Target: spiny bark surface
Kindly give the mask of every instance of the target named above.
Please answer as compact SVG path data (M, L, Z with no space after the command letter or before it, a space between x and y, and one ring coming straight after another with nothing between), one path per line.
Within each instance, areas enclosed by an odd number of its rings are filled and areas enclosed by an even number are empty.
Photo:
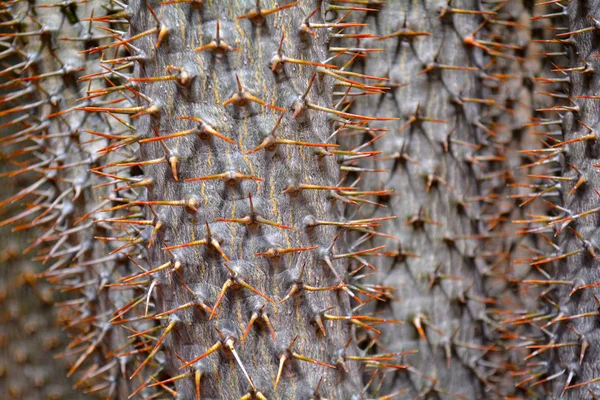
M397 237L396 248L390 248L378 265L378 280L397 287L398 299L381 310L407 323L385 331L379 343L394 351L419 350L405 358L408 369L396 373L387 380L394 390L405 389L414 397L431 398L462 395L466 398L494 398L512 393L511 379L502 370L509 362L499 342L502 329L491 311L496 299L507 293L502 275L511 271L510 259L514 243L505 225L514 209L513 201L504 201L506 184L514 179L514 160L508 156L531 107L520 80L527 81L521 66L527 35L517 21L520 15L519 5L485 6L473 1L388 2L363 21L374 27L379 39L365 41L369 48L385 48L385 53L369 54L361 71L368 75L384 74L391 91L357 100L355 112L377 116L398 116L398 121L369 123L370 127L386 128L390 131L375 143L375 149L383 151L376 166L390 172L382 181L370 181L373 188L394 190L385 203L387 208L376 208L375 216L398 215L393 224L386 225L383 231Z
M69 377L77 370L84 371L72 384L87 393L101 393L106 397L125 397L133 390L122 376L128 365L127 360L115 358L127 343L126 332L109 324L113 312L130 300L131 293L124 291L110 293L106 285L118 277L111 273L118 266L125 268L126 257L108 253L116 247L93 239L100 236L106 231L95 221L107 215L91 215L111 202L100 197L109 195L105 189L92 190L92 186L101 183L89 169L98 166L99 157L97 150L108 144L105 132L118 133L120 123L98 114L90 115L76 107L86 103L78 100L111 84L103 80L99 54L88 54L83 51L113 37L84 19L93 16L114 13L113 5L100 2L57 4L51 1L6 3L2 5L2 15L7 17L3 26L11 32L1 33L2 58L11 61L1 73L5 79L1 87L2 145L6 154L7 176L15 183L21 177L26 176L29 184L12 194L6 191L0 204L7 213L1 224L31 233L31 243L25 243L27 257L39 252L34 262L45 265L45 270L39 273L53 284L56 291L63 291L72 296L67 299L61 296L53 300L62 300L58 312L58 322L64 324L72 339L63 354L70 364ZM84 75L94 73L101 79L83 79ZM112 160L119 160L124 155L117 155ZM44 334L51 336L50 327ZM62 372L57 363L56 373ZM118 21L111 26L119 27ZM26 307L17 312L26 312ZM44 346L35 349L41 352Z
M594 58L600 51L599 32L595 28L589 32L570 36L572 45L569 49L569 67L591 67L592 71L588 73L574 71L569 74L570 80L569 94L574 103L575 112L568 110L563 117L563 143L582 138L591 134L594 138L560 146L564 149L560 161L562 175L576 178L566 183L560 192L562 205L568 212L560 216L568 219L555 225L561 229L557 242L561 254L577 253L558 262L553 273L556 279L570 281L575 288L600 282L598 250L600 242L598 213L600 205L600 180L597 169L600 152L597 139L600 117L598 100L585 98L598 95L600 81L595 71L600 70L600 63ZM579 291L572 295L568 286L560 285L555 291L554 295L560 307L560 313L569 319L555 327L555 342L560 343L575 343L579 345L560 348L555 352L551 373L565 371L567 386L592 380L600 381L600 369L598 363L600 356L600 331L598 321L600 302L593 296L598 296L597 289ZM573 2L568 5L569 32L589 28L594 22L588 16L600 17L600 1ZM588 399L592 392L600 396L600 384L596 383L571 389L565 399ZM553 393L557 394L564 389L563 382L556 380L553 386ZM588 312L597 314L589 317L572 318ZM586 343L590 343L587 349L582 348ZM572 328L567 330L567 324Z
M143 167L144 177L153 180L145 198L149 202L182 200L194 203L194 207L156 207L156 218L162 226L147 256L152 268L167 263L181 263L178 273L156 273L156 312L163 313L195 300L212 306L213 312L189 309L172 314L164 324L176 323L164 346L173 374L182 367L175 354L187 361L196 359L217 343L236 342L230 349L225 348L183 369L202 373L202 394L210 398L237 398L260 391L267 398L309 398L321 381L320 391L324 397L349 398L361 389L356 367L348 364L348 373L336 369L336 355L352 337L350 326L343 322L325 322L326 335L314 324L326 313L351 316L348 294L343 291L306 292L280 303L304 269L303 281L312 286L333 286L341 284L336 275L346 280L345 263L334 258L342 247L334 243L336 228L317 225L316 221L338 221L341 217L340 202L332 201L325 190L302 190L300 185L336 186L340 175L334 158L316 155L315 148L276 143L280 139L324 145L332 131L327 114L310 108L312 104L328 108L331 103L331 81L320 75L308 92L313 69L283 62L275 72L271 70L284 32L283 48L287 57L305 60L324 60L328 57L325 31L314 37L299 30L302 22L318 4L309 0L271 16L236 19L255 9L255 1L207 3L199 7L161 7L157 19L172 32L157 50L155 38L145 38L134 42L149 58L137 66L134 74L143 79L164 75L170 65L182 68L179 75L189 74L190 83L158 82L142 83L139 90L153 102L140 101L142 107L160 106L158 115L140 118L135 127L143 139L194 129L188 137L140 144L140 160L150 160L165 156L164 144L178 159L178 181L166 165ZM131 4L131 37L154 27L157 23L143 3ZM181 379L175 385L177 392L187 398L194 393L194 379ZM199 47L209 45L213 40L227 49L193 51ZM168 251L163 248L203 240L207 242ZM295 118L281 111L297 109L302 114ZM301 361L295 353L327 365ZM249 328L253 316L263 320ZM260 3L266 11L277 4ZM213 128L228 140L209 133ZM286 363L278 379L279 362ZM263 105L252 99L257 98L272 106ZM263 150L248 154L262 144ZM318 23L323 11L313 17ZM180 117L198 117L194 122ZM206 181L187 182L195 177ZM150 208L145 217L154 218ZM245 329L251 330L243 341ZM347 352L355 355L352 345Z
M600 371L598 367L600 332L598 328L599 305L597 288L600 278L598 274L600 233L598 229L599 193L600 183L597 172L599 153L597 137L599 118L597 96L599 87L597 72L599 65L596 56L599 52L598 23L596 19L600 10L600 3L596 1L558 3L538 18L549 18L556 34L552 43L554 52L564 54L560 64L554 66L555 75L547 81L563 84L566 95L557 94L554 106L542 109L548 116L546 120L553 128L548 134L543 155L538 153L536 166L544 166L543 174L538 173L532 181L536 190L530 196L546 201L546 214L536 213L523 232L544 239L530 261L540 274L536 279L522 282L529 291L533 285L541 287L536 310L531 310L520 322L527 322L537 328L527 337L531 350L529 358L538 362L530 366L530 382L534 377L540 391L549 398L580 399L596 398L600 393Z
M315 37L299 28L318 4L307 0L268 16L239 18L255 10L255 1L207 3L199 7L162 7L157 19L172 32L157 51L154 38L135 41L149 59L136 67L135 75L142 79L162 76L171 65L179 68L180 85L169 81L141 83L140 90L152 102L140 101L142 107L160 107L154 116L142 117L135 126L144 139L186 131L186 137L151 142L143 139L139 149L140 160L153 160L168 153L178 154L178 181L166 165L143 167L144 177L153 180L147 191L146 201L183 200L194 207L157 207L156 218L162 226L147 254L153 266L181 263L177 274L157 273L154 294L157 312L167 312L195 300L210 305L212 312L190 309L172 314L164 324L175 324L164 345L172 372L182 368L175 354L185 361L186 369L202 375L202 394L210 397L237 398L248 395L272 398L309 398L317 390L322 396L341 399L359 395L362 388L355 364L342 368L344 354L357 356L356 344L345 347L353 337L350 325L331 316L351 317L346 262L338 255L343 252L343 238L336 242L336 228L326 224L341 220L342 203L331 196L328 190L307 190L311 184L327 189L338 185L341 172L333 157L320 155L318 150L330 148L331 124L320 107L331 107L331 79L321 74L312 82L313 69L285 61L284 57L316 62L327 59L327 33L319 28ZM131 36L155 27L156 21L147 9L132 4ZM337 290L309 291L281 302L300 277L306 285L317 287L338 286ZM175 385L177 392L189 398L194 391L194 379L181 379ZM215 344L224 348L192 364ZM313 23L322 23L323 9L310 18ZM276 4L260 3L264 10L276 8ZM212 41L222 46L216 50L209 47ZM185 29L177 25L187 20ZM278 50L283 37L283 53ZM149 208L145 217L153 218Z
M18 21L5 43L23 62L8 69L12 76L5 115L18 114L10 124L21 129L5 140L35 143L14 156L26 157L14 174L29 170L39 174L38 182L0 203L4 205L32 196L34 204L10 223L37 216L30 226L45 229L31 248L41 247L41 258L54 261L44 276L76 296L63 304L63 320L72 333L75 359L68 375L78 372L87 392L99 392L108 398L127 398L134 395L191 398L289 399L367 397L361 378L365 366L372 371L403 368L396 354L374 355L360 349L355 329L378 332L385 323L401 323L366 314L350 306L390 295L388 287L359 283L354 275L369 264L364 260L375 251L364 247L367 241L347 242L348 231L358 230L371 237L381 221L345 219L344 210L364 202L375 193L358 191L348 175L377 172L362 169L362 160L372 156L367 143L358 151L337 149L336 136L345 126L359 128L372 117L345 113L333 99L334 81L346 88L352 82L332 64L334 59L355 58L357 49L328 47L331 29L345 29L344 19L324 24L328 2L305 0L279 5L272 1L116 2L58 6L60 12L37 13L50 2L16 3L7 11Z
M67 369L66 363L54 358L55 353L67 342L60 331L52 305L52 293L48 285L38 281L35 274L42 269L37 263L32 263L27 256L22 254L34 234L27 232L12 233L10 228L4 221L0 223L0 247L3 253L0 257L0 306L2 310L0 314L0 390L7 398L19 399L26 398L34 400L40 399L64 398L73 392L65 376ZM28 176L20 175L9 185L3 186L3 195L12 195L32 183ZM9 164L10 160L9 154L19 148L18 146L4 146L0 152L0 172L5 173L10 172ZM0 210L3 219L22 211L18 204ZM3 16L0 33L11 32L10 28L6 26L12 22L8 16ZM10 65L20 60L13 55L4 55L4 60ZM9 117L0 117L0 125L10 121ZM16 131L4 128L2 137ZM0 75L0 84L6 83L5 73Z
M27 246L28 234L21 232L15 234L10 232L10 228L3 226L0 230L0 240L2 273L0 279L0 304L2 311L0 318L0 352L3 356L0 362L0 392L12 399L62 399L72 397L74 392L65 376L68 368L64 361L55 359L54 355L63 350L66 340L58 325L53 307L52 294L49 285L39 281L35 276L39 269L37 263L33 263L22 251ZM17 180L14 187L6 189L13 193L26 184L28 179ZM4 212L14 214L19 210L10 210Z

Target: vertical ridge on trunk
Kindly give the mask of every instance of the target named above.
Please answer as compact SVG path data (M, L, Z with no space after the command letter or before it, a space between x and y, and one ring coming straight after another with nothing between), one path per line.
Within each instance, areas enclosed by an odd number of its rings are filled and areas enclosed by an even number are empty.
M600 372L597 361L600 330L598 326L599 307L597 283L600 279L597 271L600 261L598 256L600 239L598 227L599 193L597 128L599 120L597 96L599 87L597 54L600 53L597 16L600 11L600 1L582 1L565 4L559 2L540 13L537 19L546 19L555 36L547 42L551 47L550 54L561 56L560 63L553 64L553 74L545 78L548 84L562 85L561 89L554 92L554 105L539 110L545 113L547 131L543 152L530 151L535 163L528 164L532 178L531 209L537 208L534 218L529 218L523 232L539 240L538 246L528 262L538 271L534 279L522 280L522 287L538 295L537 308L531 310L518 322L535 328L520 336L530 348L529 363L523 384L528 384L530 393L541 393L549 398L580 399L597 398L600 394ZM533 285L540 288L536 291L532 290Z
M369 75L382 75L388 78L389 92L362 97L352 107L359 114L399 117L399 121L370 123L369 127L390 130L374 144L382 153L375 167L390 171L384 179L369 181L370 189L393 189L393 195L381 198L387 208L376 207L374 216L398 215L397 219L382 230L397 237L395 248L389 245L384 259L378 263L377 281L396 287L398 298L379 310L407 323L386 330L377 343L392 351L419 351L404 358L409 368L389 376L386 386L425 398L460 396L467 398L484 398L508 396L514 391L505 370L509 362L501 342L503 328L494 312L495 304L507 293L503 275L511 270L510 263L515 242L506 223L514 210L513 201L505 201L506 184L514 180L513 140L530 114L519 102L529 103L522 93L522 54L529 38L518 21L523 11L519 3L483 4L473 1L443 1L407 2L396 0L380 5L380 11L363 20L379 38L364 40L366 48L383 48L386 52L370 54L356 71Z
M74 394L65 376L68 368L64 360L55 360L54 355L63 350L66 340L58 325L53 307L51 288L46 283L37 281L36 275L40 268L29 260L27 256L22 254L30 235L24 232L12 233L9 227L3 225L0 229L0 240L2 273L0 277L0 304L2 308L0 319L0 352L3 356L0 362L0 392L5 394L6 398L39 400L48 399L67 398ZM20 189L31 183L28 179L19 179L14 186L6 191L14 194ZM0 218L19 212L10 208L5 210Z
M119 327L109 324L114 312L131 301L131 291L110 291L107 286L119 278L112 273L118 266L127 272L127 257L110 252L118 247L93 239L107 232L99 221L110 214L94 213L112 203L102 196L112 196L105 186L96 190L92 187L105 182L90 170L101 164L97 151L110 142L107 135L118 134L120 123L102 114L89 114L77 108L112 84L103 79L100 54L87 53L90 48L109 42L114 37L101 29L89 17L114 13L118 6L100 1L58 4L53 1L38 0L29 2L7 2L2 5L2 15L10 17L3 27L8 31L1 34L2 58L10 57L11 61L2 74L5 80L1 87L2 145L7 154L7 171L3 176L14 181L25 175L30 183L12 194L4 193L0 204L4 209L11 207L1 225L27 231L31 236L24 253L45 269L38 274L49 281L54 289L65 294L53 299L60 301L57 311L58 320L69 333L70 343L60 352L69 364L67 375L79 374L71 383L86 394L100 393L105 397L125 398L133 389L123 377L122 366L116 356L127 345L126 332ZM122 160L123 154L109 156L110 161ZM117 21L110 26L116 29L124 27ZM104 98L110 102L116 98L109 95Z
M384 220L351 220L344 217L377 193L358 191L358 176L377 174L363 167L364 160L374 156L367 142L358 150L342 148L336 139L340 131L360 128L373 117L348 113L333 88L356 84L339 65L360 55L356 49L330 47L332 37L344 39L345 17L326 22L326 13L339 2L304 0L279 4L272 0L91 2L60 5L42 1L12 3L7 10L19 21L2 42L23 61L11 68L10 92L3 115L19 115L11 124L22 130L5 140L32 144L33 150L24 146L15 175L30 167L40 178L34 186L4 200L0 205L22 201L32 214L15 216L10 222L29 223L43 232L30 249L39 247L41 259L53 262L43 275L74 298L61 304L61 317L72 336L70 376L76 372L86 392L109 398L150 397L250 399L367 398L363 380L387 370L403 368L396 353L374 354L364 341L364 331L379 332L385 325L403 323L363 312L361 304L389 296L389 287L361 282L359 271L372 267L366 260L380 250L366 247L366 240L354 240L348 232L359 231L370 237Z
M325 113L309 107L331 107L330 79L320 75L310 88L313 68L282 61L275 72L271 70L282 38L285 57L321 62L328 58L324 32L315 37L299 31L301 22L312 12L317 3L308 0L270 16L238 19L254 9L255 1L210 2L198 7L163 6L156 12L161 28L169 29L169 37L157 48L152 36L134 42L149 58L134 70L142 82L139 90L153 102L140 101L141 107L161 107L155 116L140 117L134 124L144 140L186 131L184 138L140 143L140 160L157 159L167 151L178 155L177 181L167 165L143 167L144 177L153 180L143 201L183 200L195 206L147 208L146 218L155 218L162 223L155 242L147 252L152 267L180 263L177 274L157 273L154 294L157 312L167 312L197 299L212 307L212 312L187 310L174 313L164 324L176 323L165 344L173 375L182 367L175 354L186 361L184 371L202 374L202 393L209 397L237 398L259 392L267 398L304 398L319 387L325 397L348 398L361 390L355 365L348 365L348 375L336 370L334 354L352 337L349 324L325 322L325 336L314 323L328 314L351 315L348 294L343 291L308 292L280 303L303 270L303 281L312 286L339 286L335 274L347 280L343 262L333 261L340 244L334 244L336 227L309 225L312 220L337 221L341 216L340 202L332 202L324 190L301 190L301 185L337 186L340 172L332 157L319 156L314 149L325 148L331 129ZM144 4L132 5L131 37L156 27L156 20ZM194 393L194 379L181 379L174 384L177 392L188 398ZM144 79L168 74L170 65L181 80L145 83ZM216 344L224 348L196 363L188 364ZM279 139L316 144L320 147L289 145ZM258 316L248 335L243 339L247 325ZM295 353L325 365L301 361ZM260 3L265 10L274 8L276 4ZM312 19L317 24L323 15L319 11ZM285 110L295 110L299 115L295 118ZM177 27L185 19L190 25ZM193 30L195 20L202 22ZM191 242L190 247L176 248ZM213 42L221 47L210 48Z

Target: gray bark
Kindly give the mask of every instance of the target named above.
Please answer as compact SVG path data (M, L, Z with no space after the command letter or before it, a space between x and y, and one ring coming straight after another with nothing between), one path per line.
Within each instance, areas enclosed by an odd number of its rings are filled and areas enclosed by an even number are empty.
M509 271L512 248L516 241L510 237L510 218L514 205L502 199L508 193L506 185L520 161L512 156L521 126L531 113L531 96L519 80L504 82L495 78L494 73L517 74L527 79L516 52L487 45L482 49L465 43L464 39L473 33L476 40L494 36L494 41L524 47L528 41L527 31L489 23L478 29L485 17L499 22L526 19L519 4L512 4L491 17L454 12L450 8L476 12L494 10L475 1L421 1L415 2L389 1L367 20L375 34L390 38L369 43L369 47L384 48L386 52L368 56L361 73L386 76L393 89L383 95L374 95L356 101L356 112L370 115L400 117L396 122L370 123L371 127L387 128L389 132L374 145L383 152L376 166L390 171L386 178L370 183L373 189L394 189L394 194L383 201L387 208L375 208L375 216L397 215L395 223L384 226L383 231L398 238L391 254L379 262L376 281L397 287L398 299L379 309L407 323L386 330L378 343L394 351L419 350L404 359L413 368L391 375L386 383L396 390L406 389L410 395L433 399L460 396L483 399L505 396L513 393L512 379L499 366L507 360L508 351L486 351L487 346L501 348L498 322L493 315L494 304L484 300L509 294L501 273ZM446 66L469 68L474 70L452 70ZM477 102L470 99L484 99L493 103ZM496 63L492 68L487 64L492 60ZM496 50L509 56L499 56Z

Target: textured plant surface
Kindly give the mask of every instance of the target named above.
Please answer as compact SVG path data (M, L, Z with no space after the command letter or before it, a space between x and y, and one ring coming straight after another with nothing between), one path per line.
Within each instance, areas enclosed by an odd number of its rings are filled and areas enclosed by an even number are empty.
M74 297L61 303L61 318L72 339L68 353L73 360L68 375L76 374L83 391L121 399L134 395L191 398L337 398L368 397L364 381L380 371L407 368L397 362L399 354L371 354L365 332L379 332L380 325L401 323L361 312L361 304L389 296L390 288L361 282L362 270L372 267L366 260L378 250L368 248L368 240L386 219L352 220L353 210L380 192L358 191L353 179L378 173L361 167L363 160L375 155L366 144L357 150L340 148L336 142L338 133L361 128L370 117L340 111L348 94L334 94L334 87L366 86L332 63L341 65L356 58L359 49L328 47L330 38L340 42L354 37L331 32L356 25L344 22L344 14L326 24L323 17L330 8L348 11L348 6L312 1L292 2L280 7L273 2L160 2L57 4L39 1L7 3L2 12L13 32L1 36L6 53L21 60L2 72L7 75L2 115L12 117L3 127L13 129L2 141L24 146L8 156L14 167L11 178L28 172L38 180L2 202L3 206L20 202L25 210L6 221L39 232L28 251L37 249L48 268L42 275ZM353 243L353 230L365 235Z
M91 31L90 23L81 18L106 11L101 4L86 4L79 7L75 3L63 6L48 2L4 4L5 27L14 31L2 34L3 57L13 61L2 73L6 81L2 86L3 146L8 150L6 159L11 166L6 174L13 180L26 176L28 184L10 197L7 192L1 204L12 209L18 204L21 208L2 222L3 226L12 224L15 230L28 230L31 234L24 253L33 255L35 249L41 250L35 260L44 264L46 268L42 275L55 284L54 289L74 295L59 305L59 321L64 324L72 339L62 355L74 366L68 373L69 377L86 359L92 361L86 368L83 380L72 382L87 393L106 391L109 396L117 392L118 361L111 358L125 345L124 332L109 329L108 323L114 306L127 298L110 299L108 291L102 290L118 255L108 256L111 248L93 239L98 233L89 213L103 205L96 196L103 195L102 191L92 194L91 186L100 182L89 171L99 159L95 153L102 145L90 132L110 130L112 122L74 109L86 91L105 86L103 80L78 82L85 72L100 72L99 54L88 56L78 52L112 36Z
M598 122L597 91L597 19L600 4L593 1L580 2L559 2L540 14L539 19L549 20L554 37L546 42L549 46L547 56L555 57L553 76L546 76L545 83L555 86L555 105L539 110L545 113L546 118L534 123L543 134L544 149L526 151L535 160L527 166L531 173L533 191L529 196L530 218L516 222L527 225L521 232L537 239L539 245L533 249L527 261L533 266L537 276L522 281L523 288L538 296L537 309L530 309L520 318L511 320L513 324L534 327L520 336L521 343L530 349L525 379L518 384L530 387L529 394L541 393L550 398L583 399L596 398L600 392L600 373L598 369L598 301L597 297L598 275L598 220L597 215L599 202L597 166L598 153L596 127Z
M188 11L188 7L164 6L158 20L172 31L163 45L165 52L154 51L156 41L147 37L135 42L152 59L135 68L141 82L166 74L171 66L180 86L171 81L142 83L140 90L149 98L141 100L140 107L159 107L154 116L141 118L137 130L143 137L139 153L142 160L158 159L171 152L177 159L177 181L167 165L144 167L144 179L152 179L145 201L150 205L163 201L181 201L184 207L158 207L155 217L148 207L145 216L162 225L147 257L157 266L169 263L180 273L156 275L156 312L166 313L195 300L204 310L170 313L165 325L177 329L168 341L171 370L183 369L174 352L185 361L185 369L204 376L201 390L211 397L237 398L247 393L269 397L304 398L319 390L327 397L348 398L362 390L355 363L347 363L343 370L343 356L357 356L356 343L344 348L352 338L351 325L332 316L352 319L349 298L356 295L347 286L346 253L342 238L336 243L336 227L327 224L340 222L342 199L331 198L331 191L340 181L339 167L328 150L337 146L326 142L333 131L323 107L331 107L331 79L321 73L313 83L313 70L285 60L284 56L304 60L326 60L325 32L314 27L319 36L300 31L300 22L310 15L317 3L303 2L266 16L239 18L255 11L254 2L221 2ZM156 20L146 7L132 7L132 36L156 27ZM188 29L178 33L176 24L185 18L202 19L200 31ZM184 394L194 392L193 379L177 381L176 390ZM151 141L155 131L165 135L183 131L186 138ZM296 284L330 289L304 291L285 299ZM324 11L319 11L312 18L319 24ZM210 357L207 350L223 347Z
M31 236L3 237L3 247L18 248L45 268L40 274L61 294L57 317L71 341L61 353L76 388L106 398L300 399L593 398L598 391L597 338L598 188L596 49L600 12L595 1L561 1L535 5L526 1L299 0L213 0L56 2L39 0L4 2L1 6L0 128L5 169L15 188L0 200L4 226ZM39 355L17 340L17 325L34 334L30 342L48 350L61 340L52 331L38 328L51 314L39 314L18 293L32 293L49 303L49 294L34 281L35 269L9 250L3 262L3 324L14 322L1 341L9 351L1 382L14 398L70 393ZM23 365L21 375L10 375L14 364Z
M67 365L59 356L67 342L60 331L53 305L55 299L50 286L45 282L38 280L36 274L44 269L39 262L32 262L29 256L23 253L28 246L28 241L34 239L35 232L19 230L12 234L9 219L23 210L16 204L0 209L0 246L2 253L0 260L2 267L0 278L0 302L2 310L0 318L0 347L2 356L0 362L0 391L4 397L18 399L45 399L73 397L75 393L66 377ZM2 192L4 198L15 194L20 190L33 183L30 175L24 174L15 177L10 184L4 186ZM12 171L10 154L20 148L19 144L2 144L0 169L3 175ZM2 57L7 66L20 61L18 56L5 51ZM17 131L4 125L11 120L11 116L2 116L0 120L3 130L4 136ZM11 32L9 19L0 26L1 33ZM9 79L4 71L0 75L0 84L6 83Z
M516 179L518 164L512 157L519 145L522 124L529 121L532 97L524 83L532 81L523 66L528 40L526 9L518 2L482 5L477 2L417 2L389 1L375 14L365 20L380 38L368 42L371 48L385 48L385 55L368 57L362 69L367 76L384 72L393 90L357 100L356 111L367 115L400 117L398 121L369 123L371 127L386 128L390 132L374 144L383 153L373 166L390 171L380 182L371 182L371 187L393 189L394 194L383 200L388 208L377 208L374 216L398 215L394 223L384 226L384 232L397 237L395 248L388 246L385 258L378 265L377 279L398 288L398 299L380 310L407 323L388 328L378 342L391 350L419 351L405 358L410 368L390 376L387 383L396 390L405 389L415 398L489 398L510 395L515 389L506 373L512 361L501 341L504 331L495 312L497 304L510 294L503 275L511 270L514 243L508 224L514 208L507 185Z
M66 377L67 367L64 362L55 359L53 354L63 350L64 342L55 318L52 294L47 285L36 279L37 263L32 263L30 259L21 253L27 244L28 235L23 233L11 233L9 228L2 226L0 233L0 244L3 253L0 261L3 266L0 282L0 302L2 309L0 320L0 348L3 355L0 365L0 391L10 398L21 399L36 399L67 398L74 393ZM14 214L18 211L8 209L5 216ZM17 181L16 187L22 187L26 182Z

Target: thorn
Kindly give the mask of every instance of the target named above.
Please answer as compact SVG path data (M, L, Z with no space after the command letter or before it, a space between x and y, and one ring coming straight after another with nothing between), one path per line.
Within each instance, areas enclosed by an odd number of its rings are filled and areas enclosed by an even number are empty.
M216 27L216 31L215 38L207 44L194 49L195 52L206 51L204 50L209 50L215 53L222 54L227 52L234 51L238 52L241 49L232 47L220 37L220 20L217 20Z
M239 219L233 219L215 218L214 220L217 222L223 222L238 223L248 225L259 224L263 224L279 228L281 229L294 230L294 228L289 226L282 225L265 219L261 216L256 213L253 206L252 196L249 193L250 211L250 215Z
M228 264L224 264L229 271L230 275L229 279L225 282L218 297L217 301L214 306L209 319L212 319L216 312L225 294L230 287L242 287L246 289L263 298L275 306L275 302L267 296L251 286L242 279L239 275L239 273L231 269Z
M232 171L222 173L208 176L192 178L185 179L185 182L190 182L221 179L230 185L234 185L238 180L251 180L259 182L263 182L265 179L261 178L242 174L238 172Z
M209 135L215 136L231 144L234 144L234 141L224 136L215 130L212 126L208 124L204 121L199 118L195 117L190 117L184 116L177 118L184 120L190 120L198 122L198 126L194 128L187 130L178 132L164 136L160 136L156 137L139 140L139 143L146 143L150 142L161 141L173 138L186 136L192 134L198 135L202 138L206 137Z
M293 346L298 338L297 335L290 343L283 353L280 357L279 367L275 384L275 388L279 385L280 380L284 365L286 361L293 358L299 360L309 362L321 366L333 369L337 369L336 366L319 361L301 355L297 353L292 351Z
M203 239L190 242L182 244L164 247L163 246L162 250L170 250L174 249L190 247L202 245L207 246L212 246L225 260L229 262L229 258L226 255L222 249L218 240L213 237L209 226L207 221L205 222L207 231L206 237Z
M255 9L244 15L237 17L238 20L248 19L253 23L257 25L263 24L265 17L271 14L279 12L289 8L294 7L300 3L300 1L296 1L288 4L271 9L266 10L262 10L260 4L260 0L257 0Z
M287 110L283 108L267 103L251 94L243 87L240 81L238 76L236 74L236 78L238 86L238 92L234 93L231 98L222 103L225 106L231 104L238 106L244 106L250 101L258 104L272 109L278 111L285 113Z
M260 253L256 253L255 256L260 257L279 257L282 255L290 253L297 253L307 251L311 251L316 249L320 246L309 246L311 247L295 248L269 248L266 252Z
M187 362L178 369L180 370L188 367L205 357L213 353L223 347L223 341L219 340L205 352L191 361Z
M141 370L156 354L159 350L161 345L169 332L176 326L177 320L173 319L166 327L163 333L156 343L153 349L146 359L142 363L130 377L129 379L133 379Z

